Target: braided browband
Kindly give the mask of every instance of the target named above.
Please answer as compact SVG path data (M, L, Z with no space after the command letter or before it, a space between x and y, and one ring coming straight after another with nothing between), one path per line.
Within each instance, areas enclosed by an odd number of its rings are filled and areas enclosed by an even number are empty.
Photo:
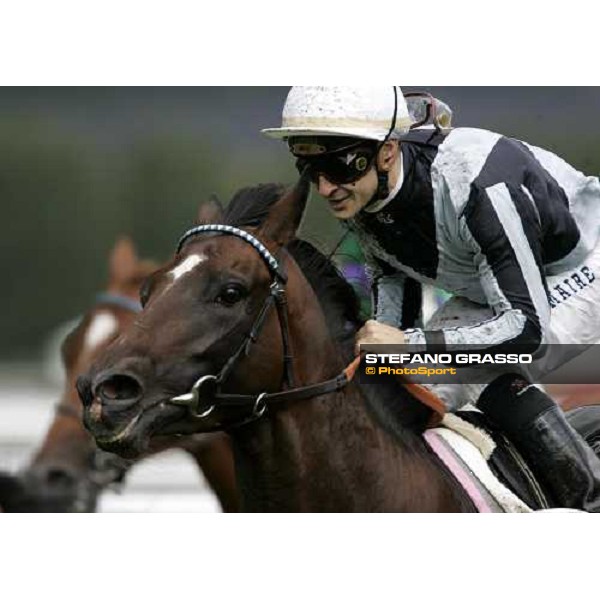
M138 313L142 311L141 303L138 301L123 295L106 292L97 294L95 303L98 304L114 306L125 309L132 311L130 312Z
M184 244L191 238L203 233L217 233L236 236L247 242L256 250L267 265L272 274L278 278L282 282L286 283L286 276L280 269L279 263L266 247L258 240L247 232L232 226L212 224L213 225L203 225L195 227L187 231L179 240L177 247L176 254L179 254Z

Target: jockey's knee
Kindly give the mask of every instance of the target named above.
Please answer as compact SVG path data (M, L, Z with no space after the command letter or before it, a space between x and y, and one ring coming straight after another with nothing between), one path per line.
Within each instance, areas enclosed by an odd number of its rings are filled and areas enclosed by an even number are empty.
M454 384L435 384L430 387L441 398L449 412L454 412L468 405L475 405L502 428L508 431L520 427L554 404L553 400L538 387L531 384L522 373L505 373L486 369L475 372L471 370L469 375L465 374L460 385ZM427 329L441 329L445 327L469 326L476 325L493 317L493 312L491 308L460 297L453 297L444 304L432 317L427 324Z
M479 409L483 412L502 429L509 433L517 431L531 422L539 415L554 405L554 401L539 387L532 384L520 374L509 374L499 376L486 386L476 404Z
M467 299L459 297L452 297L436 311L426 325L426 329L441 329L445 327L470 326L478 324L493 317L493 311L489 306L478 304Z

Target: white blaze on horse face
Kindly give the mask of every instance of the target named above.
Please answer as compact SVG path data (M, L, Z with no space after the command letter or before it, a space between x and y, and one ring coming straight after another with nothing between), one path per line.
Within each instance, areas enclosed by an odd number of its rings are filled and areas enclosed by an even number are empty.
M116 318L112 313L105 311L101 311L96 314L87 331L85 339L85 348L91 351L118 331L118 323Z
M206 255L202 254L192 254L168 273L172 278L172 283L176 282L179 278L193 270L197 265L203 262L207 259Z

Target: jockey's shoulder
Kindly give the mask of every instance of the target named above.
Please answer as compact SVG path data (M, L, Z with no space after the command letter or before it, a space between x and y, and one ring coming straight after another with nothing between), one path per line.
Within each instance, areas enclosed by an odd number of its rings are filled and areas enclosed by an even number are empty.
M448 191L444 195L451 199L457 212L461 212L477 184L478 178L494 149L500 140L510 141L501 134L482 129L465 127L457 127L448 132L444 140L439 146L438 151L432 166L431 174L436 188Z
M488 130L478 128L462 127L458 127L448 131L442 144L440 144L439 151L441 158L446 155L455 159L460 159L466 163L470 163L479 158L486 157L494 147L504 136L501 134Z

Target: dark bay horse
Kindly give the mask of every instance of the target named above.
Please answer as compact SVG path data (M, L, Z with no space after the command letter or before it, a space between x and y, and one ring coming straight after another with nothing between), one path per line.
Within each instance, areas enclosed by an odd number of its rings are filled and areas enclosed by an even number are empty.
M99 493L109 485L122 479L132 463L98 449L89 433L83 428L81 404L75 386L76 376L88 368L96 355L129 326L141 308L139 304L139 291L143 281L159 267L155 263L138 259L132 242L124 237L114 246L109 263L109 281L106 291L97 297L96 302L62 344L62 356L65 375L65 386L53 420L40 446L28 467L18 476L3 475L0 485L5 491L0 494L0 505L10 512L87 512L96 510ZM230 442L224 434L201 435L175 440L163 446L153 448L152 452L175 447L185 450L194 460L217 495L224 511L237 511L238 504Z
M388 379L381 385L362 385L342 372L352 360L354 334L361 325L356 297L350 285L341 278L329 260L308 243L294 239L308 196L308 184L302 180L295 189L285 194L279 186L265 185L240 191L224 213L213 201L204 207L202 224L223 223L229 227L206 227L189 234L173 261L148 279L141 297L145 307L132 326L107 348L77 384L84 406L85 422L101 447L129 458L144 452L153 441L177 435L220 429L228 431L233 441L237 478L245 511L355 511L472 512L475 507L425 444L420 435L431 413L397 383Z

